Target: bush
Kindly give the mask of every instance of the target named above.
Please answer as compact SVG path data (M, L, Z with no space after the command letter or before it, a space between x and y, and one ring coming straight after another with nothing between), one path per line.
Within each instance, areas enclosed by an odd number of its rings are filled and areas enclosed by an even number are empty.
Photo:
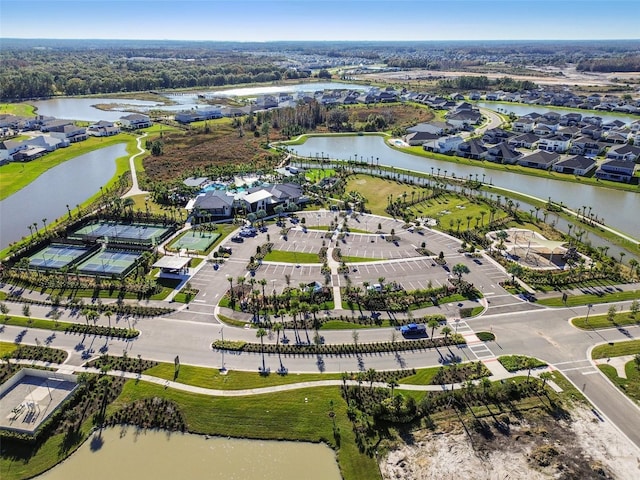
M498 358L503 367L510 372L514 372L520 370L524 370L529 368L533 368L544 367L548 365L546 363L541 361L534 358L521 355L513 355L509 356L502 356Z

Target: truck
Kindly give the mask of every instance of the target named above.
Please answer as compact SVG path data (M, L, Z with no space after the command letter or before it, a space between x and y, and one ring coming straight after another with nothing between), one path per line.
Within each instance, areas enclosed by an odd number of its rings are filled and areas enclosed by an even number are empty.
M426 326L423 324L409 323L411 324L405 325L400 327L401 334L405 337L421 337L426 336Z

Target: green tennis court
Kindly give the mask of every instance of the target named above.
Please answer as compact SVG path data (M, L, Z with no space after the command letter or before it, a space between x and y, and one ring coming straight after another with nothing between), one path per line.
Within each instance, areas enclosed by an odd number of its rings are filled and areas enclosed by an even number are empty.
M83 239L92 238L106 238L114 241L123 240L133 242L150 243L154 238L158 242L168 234L169 229L161 226L140 224L125 224L114 222L100 222L87 225L74 232L70 237Z
M79 271L86 274L111 275L122 275L135 265L137 260L141 256L141 252L102 250L93 255L83 262L78 267Z
M88 247L57 244L52 244L29 257L30 266L37 268L44 268L59 269L71 264L76 260L84 255L92 249Z
M178 250L185 249L199 251L206 251L221 235L217 233L201 232L189 230L181 236L173 241L169 246L170 248Z

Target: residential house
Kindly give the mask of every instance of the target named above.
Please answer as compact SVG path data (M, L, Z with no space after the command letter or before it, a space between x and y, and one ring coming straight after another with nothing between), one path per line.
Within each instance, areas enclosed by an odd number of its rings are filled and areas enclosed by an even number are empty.
M574 125L575 126L567 126L559 128L556 133L561 136L568 139L571 139L581 134L581 129L578 127Z
M626 123L622 121L617 119L612 121L602 124L602 129L606 131L621 129L626 127Z
M627 144L612 146L607 153L606 156L607 159L623 161L634 162L640 158L640 147L635 146Z
M433 121L433 122L420 123L412 127L407 128L407 133L420 132L426 132L438 135L439 136L454 132L456 130L454 126L446 122Z
M609 131L605 133L605 140L607 143L622 144L627 143L628 139L628 133L619 131Z
M549 136L553 134L553 130L548 126L543 124L536 124L533 130L533 133L538 136L541 137Z
M183 124L212 119L220 118L223 116L221 107L208 107L201 109L194 109L187 111L179 112L174 115L174 119L178 122L183 123Z
M502 142L489 148L488 153L486 159L497 163L508 164L515 164L522 155L520 152L510 147L507 142Z
M605 148L604 144L596 141L591 138L584 136L576 138L572 142L569 151L569 153L577 155L592 156L597 156L604 152Z
M539 150L534 152L519 159L517 162L519 165L529 167L541 169L549 169L556 163L560 160L560 155L555 152L546 151L542 150Z
M424 150L431 151L439 153L453 153L457 151L458 147L463 141L462 137L456 136L448 136L446 137L442 137L438 139L429 141L424 143L423 146Z
M636 165L632 162L617 160L610 160L603 162L596 171L595 176L600 179L610 180L620 182L630 183L634 175Z
M477 160L482 160L486 158L488 154L488 149L481 140L475 139L471 139L467 141L462 143L458 147L458 154L463 157L472 159Z
M597 164L593 158L590 158L579 155L575 155L564 160L558 162L552 166L553 171L570 174L584 176L586 175L596 168Z
M73 122L71 120L57 119L48 117L50 118L42 120L40 127L40 131L45 133L53 131L60 132L62 131L64 127L69 125L73 125Z
M417 131L419 132L410 133L405 136L404 141L411 146L415 146L422 145L428 141L434 140L440 137L440 135L434 133Z
M120 117L120 123L123 129L129 130L133 130L150 127L152 124L151 120L149 116L137 113L135 113Z
M512 137L507 140L508 145L513 148L523 148L532 149L536 148L540 140L539 136L533 133L526 133Z
M513 121L512 128L513 132L525 133L532 132L536 124L535 120L528 117L521 117Z
M502 142L512 137L517 135L516 133L504 130L500 128L493 128L486 131L485 132L482 138L483 142L490 144L497 144Z
M569 148L570 140L558 135L553 136L544 138L541 138L538 144L538 149L550 152L557 152L561 153L566 152Z
M99 122L89 125L86 130L87 135L101 137L108 136L112 136L120 133L120 127L116 124L112 122L106 121L99 121Z
M81 127L71 124L72 125L57 126L51 129L50 130L50 135L57 138L62 139L67 139L70 143L74 143L85 140L88 138L85 127Z
M447 115L447 122L457 128L462 129L467 126L474 125L478 124L483 116L478 111L470 110L462 110Z

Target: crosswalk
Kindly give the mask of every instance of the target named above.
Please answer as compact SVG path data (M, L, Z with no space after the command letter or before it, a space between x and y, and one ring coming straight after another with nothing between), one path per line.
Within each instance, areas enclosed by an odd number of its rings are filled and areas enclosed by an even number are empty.
M467 347L467 351L473 354L477 360L487 360L497 358L486 343L481 341L467 322L463 321L453 322L454 333L455 332L462 335L466 342Z

